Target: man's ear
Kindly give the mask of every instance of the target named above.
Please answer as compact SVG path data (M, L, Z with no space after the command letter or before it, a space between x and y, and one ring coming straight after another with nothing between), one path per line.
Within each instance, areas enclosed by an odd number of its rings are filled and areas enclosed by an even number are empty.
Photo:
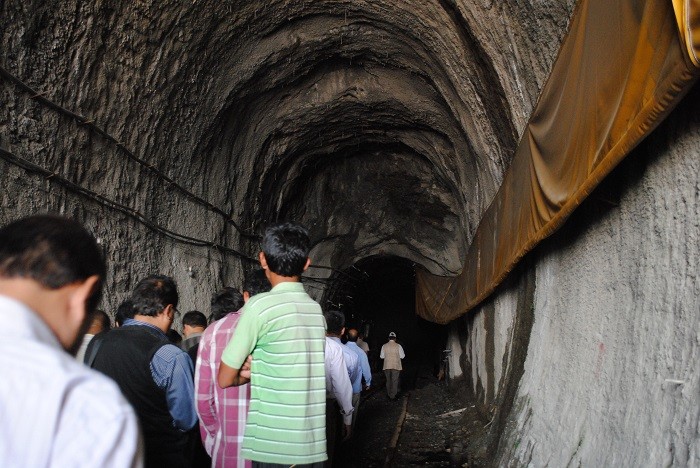
M87 301L91 294L96 284L99 280L99 276L94 275L89 277L81 283L79 283L71 293L69 297L69 302L70 312L73 317L81 321L84 319L87 314L86 305Z
M242 295L244 300L244 303L248 301L250 298L251 297L249 292L244 290Z
M307 258L307 260L303 269L303 271L306 271L308 269L311 264L311 259L309 258Z
M261 251L259 254L259 260L261 267L265 270L269 269L268 268L267 262L266 259L264 252Z

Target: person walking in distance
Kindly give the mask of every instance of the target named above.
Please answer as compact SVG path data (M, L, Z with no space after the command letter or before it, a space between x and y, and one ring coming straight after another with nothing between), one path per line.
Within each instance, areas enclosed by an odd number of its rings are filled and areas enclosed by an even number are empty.
M386 378L386 387L388 396L390 400L395 400L398 392L399 378L402 367L401 361L405 356L402 346L396 343L396 334L393 332L389 332L389 341L382 346L380 354L380 358L384 360L383 368Z

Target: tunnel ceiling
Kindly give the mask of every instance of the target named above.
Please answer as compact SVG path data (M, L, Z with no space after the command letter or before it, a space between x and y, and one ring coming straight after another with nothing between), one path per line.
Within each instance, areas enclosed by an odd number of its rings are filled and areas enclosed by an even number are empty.
M373 254L404 257L438 274L456 274L481 215L495 193L564 36L574 1L348 1L194 2L3 2L3 20L4 65L30 84L46 90L53 76L58 103L92 117L133 151L192 190L232 213L232 217L251 233L274 219L297 219L310 227L316 243L313 260L342 269ZM225 242L237 247L246 242L237 232L227 232Z

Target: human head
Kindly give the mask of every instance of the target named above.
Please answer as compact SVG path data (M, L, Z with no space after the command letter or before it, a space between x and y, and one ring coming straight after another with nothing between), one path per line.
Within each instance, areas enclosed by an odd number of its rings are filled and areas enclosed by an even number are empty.
M98 309L88 316L90 320L89 329L88 327L87 333L94 335L107 330L111 329L111 320L108 314L103 311Z
M63 217L51 215L36 215L17 220L0 229L0 288L4 294L22 302L35 312L49 327L65 349L70 349L77 339L87 313L94 310L101 297L101 284L106 270L104 258L93 236L77 222Z
M133 318L135 314L133 303L132 299L127 299L119 305L115 314L115 325L118 327L122 326L125 320L128 319Z
M354 328L352 328L347 331L347 337L348 341L353 342L357 342L357 340L359 336L358 330Z
M394 340L394 341L396 340L396 336L395 331L394 333L393 331L389 333L389 340Z
M263 269L255 269L246 274L243 291L243 298L245 302L252 297L263 292L267 292L271 289L271 285Z
M131 298L133 305L135 316L150 317L154 324L165 332L169 329L173 322L178 301L178 294L176 285L173 279L167 276L161 275L152 275L145 278L138 283L133 292Z
M335 310L330 310L324 313L324 317L326 321L326 330L328 335L339 336L343 334L344 330L345 323L345 319L344 315L340 312Z
M211 313L210 318L211 322L219 320L232 312L236 312L242 308L244 304L243 295L237 289L230 287L225 287L213 296L211 302Z
M183 317L182 321L183 329L183 333L186 338L195 333L199 333L203 332L207 325L207 318L203 313L199 311L194 310L186 313Z
M273 225L267 228L263 237L260 259L262 267L279 276L286 277L300 277L310 263L308 256L310 248L310 240L308 231L298 223L286 222Z

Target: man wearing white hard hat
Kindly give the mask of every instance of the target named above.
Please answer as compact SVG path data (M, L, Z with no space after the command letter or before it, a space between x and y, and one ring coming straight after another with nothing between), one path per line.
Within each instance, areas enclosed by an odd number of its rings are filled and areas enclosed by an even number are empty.
M386 383L387 393L390 400L395 400L398 392L399 376L402 369L402 365L401 361L405 356L402 346L396 343L396 334L393 332L389 332L389 341L382 346L380 354L380 358L384 360L383 368L386 378Z

